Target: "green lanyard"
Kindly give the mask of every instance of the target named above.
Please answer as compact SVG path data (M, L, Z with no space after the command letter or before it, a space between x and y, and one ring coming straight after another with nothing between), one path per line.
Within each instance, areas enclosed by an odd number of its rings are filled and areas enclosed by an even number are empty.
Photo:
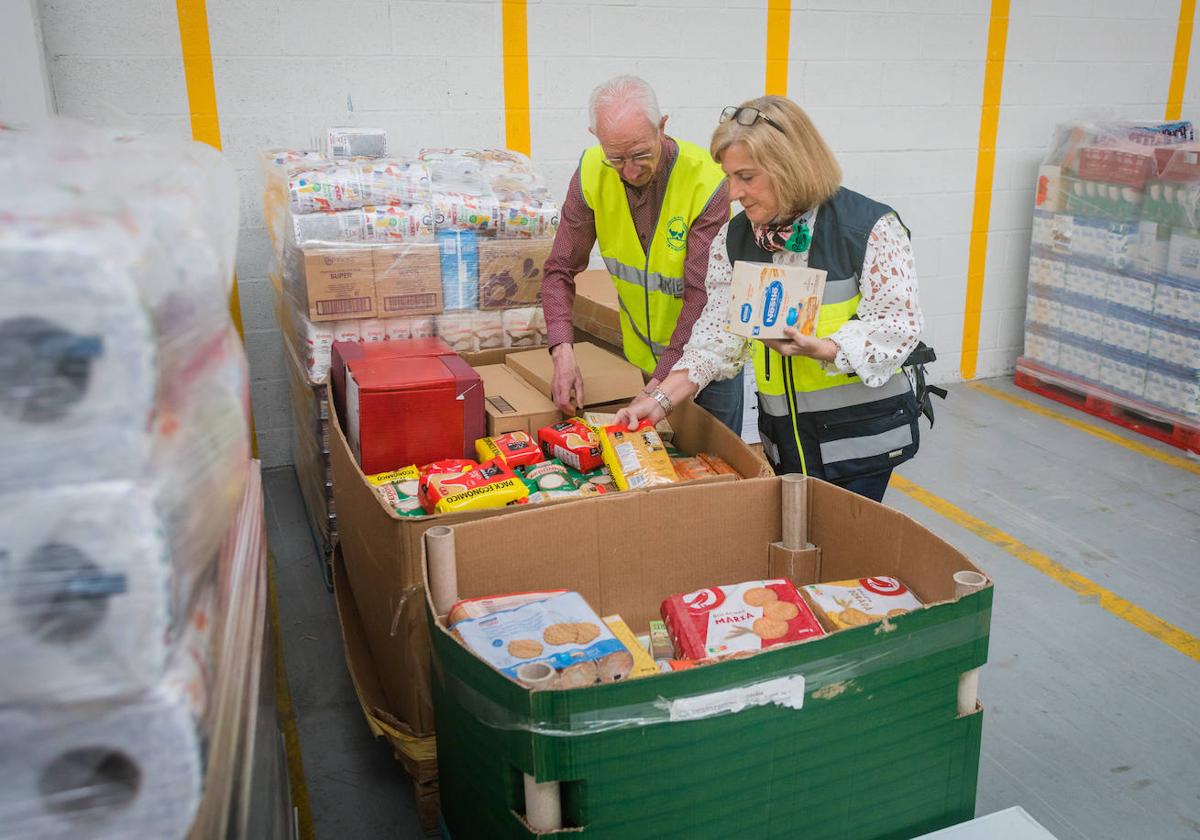
M792 233L784 245L785 249L791 252L798 253L804 253L809 249L812 239L812 234L810 229L806 223L799 219L792 225Z

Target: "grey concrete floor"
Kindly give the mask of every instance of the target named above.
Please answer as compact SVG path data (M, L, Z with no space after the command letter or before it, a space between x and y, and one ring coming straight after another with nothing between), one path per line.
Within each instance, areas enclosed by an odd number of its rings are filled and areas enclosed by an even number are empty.
M1103 608L1095 597L1082 597L1027 562L893 487L884 499L966 552L996 582L989 661L982 674L980 696L986 708L977 807L980 816L1019 804L1061 840L1200 837L1200 662ZM1157 617L1182 631L1182 646L1200 644L1200 499L1200 476L1049 419L966 386L954 386L949 401L937 404L937 427L923 430L922 453L899 471L906 479L1119 597ZM265 474L270 542L274 553L282 637L317 838L419 838L411 787L386 746L370 737L345 669L334 605L309 534L294 474L286 467ZM996 379L985 384L1178 457L1182 452L1077 413Z

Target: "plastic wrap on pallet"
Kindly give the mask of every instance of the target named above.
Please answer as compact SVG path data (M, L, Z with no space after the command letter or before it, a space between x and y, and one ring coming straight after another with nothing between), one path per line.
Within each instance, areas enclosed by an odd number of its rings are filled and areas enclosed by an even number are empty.
M680 676L696 672L692 669L643 678L635 682L646 685L648 698L639 703L586 709L555 700L572 689L529 692L529 702L504 707L446 667L435 645L434 665L440 682L471 715L489 728L561 737L570 737L689 721L736 713L758 706L775 705L798 709L807 702L835 697L853 686L853 681L876 672L892 669L983 640L988 636L991 608L899 633L881 632L878 626L856 630L862 643L849 652L808 659L793 668L772 668L768 679L747 679L753 659L768 658L776 662L795 655L799 649L816 651L832 647L837 634L794 645L782 646L747 657L722 659L725 680L698 695L679 690ZM904 617L895 622L903 629Z
M1200 149L1190 122L1154 124L1116 123L1059 126L1039 171L1033 220L1026 322L1025 360L1041 369L1037 376L1060 375L1063 386L1171 422L1194 422L1198 415L1195 396L1200 376Z
M14 837L75 838L83 831L95 838L184 836L199 806L203 790L207 741L212 728L208 708L216 659L216 588L211 583L197 598L165 673L146 691L127 702L56 707L22 706L0 708L0 768L6 783L0 791L0 820Z
M227 310L236 237L237 186L232 168L216 152L202 145L58 123L33 131L0 131L0 217L0 286L9 305L0 321L0 456L6 465L0 486L4 525L0 530L0 664L10 677L0 686L0 706L22 703L56 706L138 695L158 679L202 588L212 579L221 541L241 497L249 464L248 375L245 356Z

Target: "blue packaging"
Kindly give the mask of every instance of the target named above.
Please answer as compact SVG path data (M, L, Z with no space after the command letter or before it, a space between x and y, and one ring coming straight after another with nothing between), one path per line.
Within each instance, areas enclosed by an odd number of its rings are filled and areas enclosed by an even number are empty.
M441 230L436 233L439 250L442 288L443 292L443 307L445 311L478 309L479 279L479 260L477 234L473 231L453 230Z

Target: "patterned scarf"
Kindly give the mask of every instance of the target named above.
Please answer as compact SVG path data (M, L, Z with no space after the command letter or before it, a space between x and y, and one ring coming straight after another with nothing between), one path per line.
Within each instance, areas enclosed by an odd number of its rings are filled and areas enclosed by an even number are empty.
M760 248L770 252L787 251L802 253L808 250L811 243L811 230L802 215L786 222L754 226L753 231L756 242Z

